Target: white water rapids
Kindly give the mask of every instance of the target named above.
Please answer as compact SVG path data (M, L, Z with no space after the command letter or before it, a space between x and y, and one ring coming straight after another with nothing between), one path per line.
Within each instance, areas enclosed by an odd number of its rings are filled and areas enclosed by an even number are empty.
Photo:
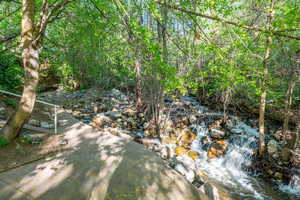
M198 152L200 154L200 158L196 160L196 172L201 172L214 181L226 188L234 196L238 199L253 199L266 200L281 199L293 200L300 199L300 187L296 188L290 185L285 185L282 183L276 184L273 182L268 183L254 174L250 174L243 170L243 165L249 166L251 163L251 157L255 149L257 149L258 133L257 131L241 121L229 128L233 134L227 141L229 144L227 152L222 156L218 158L210 159L207 158L207 153L201 142L202 138L208 135L208 125L203 121L191 126L197 134L197 139L192 142L191 150ZM200 111L206 113L209 115L209 111L194 101L188 98L182 100L187 101Z

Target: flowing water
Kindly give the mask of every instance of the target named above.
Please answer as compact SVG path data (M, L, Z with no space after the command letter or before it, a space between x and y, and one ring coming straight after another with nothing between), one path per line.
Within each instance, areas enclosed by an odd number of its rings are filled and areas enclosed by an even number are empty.
M197 134L197 139L192 144L191 149L199 153L201 156L196 162L196 168L198 172L201 171L211 180L224 188L228 191L237 199L248 199L285 200L283 199L292 200L300 199L300 187L296 188L289 185L285 185L282 183L277 183L263 180L256 174L251 174L243 169L244 165L249 166L251 163L251 158L255 149L257 149L258 133L257 131L244 123L239 121L229 129L234 133L227 141L229 144L226 154L218 158L210 159L206 157L207 153L201 143L202 138L208 135L208 125L203 121L192 125L192 127ZM210 114L208 110L201 106L191 99L182 99L187 101L201 112L205 112L208 116Z

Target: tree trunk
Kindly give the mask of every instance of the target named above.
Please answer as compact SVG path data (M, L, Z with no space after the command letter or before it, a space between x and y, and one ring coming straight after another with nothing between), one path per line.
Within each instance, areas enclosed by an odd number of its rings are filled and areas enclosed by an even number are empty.
M168 8L164 7L162 9L162 14L163 20L162 18L161 33L162 41L163 55L163 59L166 64L168 63L168 57L167 40L167 30L168 14L167 9ZM166 0L164 1L166 4Z
M288 130L289 121L291 113L291 112L290 108L291 110L292 98L293 92L295 85L295 81L293 75L292 75L291 79L290 79L287 92L287 96L285 102L285 114L283 126L283 134L285 137Z
M268 35L267 41L266 39L265 53L263 64L263 70L261 82L261 94L260 99L259 118L259 154L264 156L265 152L265 111L266 105L267 87L267 83L268 67L270 55L270 47L272 43L272 37ZM268 15L267 22L268 30L272 31L271 30L272 26L272 21L274 13L273 10L275 1L273 0L272 0L269 13Z
M36 89L38 84L39 74L39 53L36 47L33 46L34 22L34 14L35 0L23 0L22 30L21 35L22 48L23 48L22 56L22 60L25 74L24 83L23 93L17 109L15 113L10 117L5 125L1 130L0 134L4 136L8 141L12 141L19 133L25 122L29 119L31 114L33 110L36 99Z
M140 70L141 66L140 61L137 59L136 59L134 64L135 66L136 83L135 89L136 97L136 107L139 108L142 106L142 101L141 97L142 93L141 82L141 74Z
M296 136L295 143L293 148L296 149L299 143L300 139L300 107L299 105L298 116L299 116L296 126Z

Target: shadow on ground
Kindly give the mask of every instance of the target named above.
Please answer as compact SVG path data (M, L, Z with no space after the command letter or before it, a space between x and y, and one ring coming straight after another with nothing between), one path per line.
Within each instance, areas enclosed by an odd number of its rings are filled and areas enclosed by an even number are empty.
M66 113L61 113L59 117L62 119L69 119L62 130L68 143L70 150L57 154L53 157L0 174L0 199L6 200L15 199L70 200L79 200L83 199L94 200L170 200L186 200L207 199L203 194L198 191L181 176L176 173L171 169L165 166L163 162L156 154L144 150L143 146L139 144L108 134L100 132L87 125L78 122Z

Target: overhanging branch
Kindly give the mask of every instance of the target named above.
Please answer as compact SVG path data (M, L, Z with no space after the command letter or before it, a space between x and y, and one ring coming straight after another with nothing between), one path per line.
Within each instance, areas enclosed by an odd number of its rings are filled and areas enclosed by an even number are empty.
M197 16L208 19L220 22L221 23L229 24L234 26L249 30L256 31L264 33L287 38L295 40L300 40L300 37L299 37L288 35L281 33L281 31L277 32L278 31L273 31L265 29L259 27L243 25L235 22L229 21L225 19L215 16L211 16L200 13L195 12L191 11L181 8L168 4L158 1L155 2L165 7L175 10L191 15Z

